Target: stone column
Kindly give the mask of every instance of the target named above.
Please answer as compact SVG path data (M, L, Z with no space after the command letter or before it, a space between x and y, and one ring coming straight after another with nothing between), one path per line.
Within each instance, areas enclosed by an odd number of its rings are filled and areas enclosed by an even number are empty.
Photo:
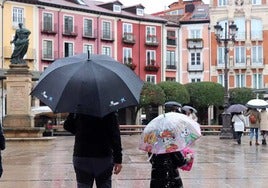
M32 75L27 64L11 64L9 69L6 74L6 80L7 100L6 105L7 103L7 114L3 120L3 125L6 138L16 138L41 137L44 130L41 128L34 127L34 119L31 113L31 98L30 94L32 86Z

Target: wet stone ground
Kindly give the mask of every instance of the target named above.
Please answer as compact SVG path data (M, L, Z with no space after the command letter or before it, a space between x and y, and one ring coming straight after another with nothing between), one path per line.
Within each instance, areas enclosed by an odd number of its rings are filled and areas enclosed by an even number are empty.
M256 145L249 146L249 140L248 136L242 137L242 144L238 145L233 139L221 139L217 136L203 136L197 141L193 147L195 154L194 165L191 171L180 171L185 188L268 188L268 146L254 146ZM4 173L0 181L0 188L76 188L75 176L72 164L72 154L74 138L73 136L54 137L54 139L45 141L36 140L28 141L15 141L8 140L6 150L2 151ZM124 151L123 167L122 172L118 175L113 176L113 188L148 188L150 179L150 165L147 159L146 153L138 149L138 145L140 137L139 135L130 136L124 135L122 140Z

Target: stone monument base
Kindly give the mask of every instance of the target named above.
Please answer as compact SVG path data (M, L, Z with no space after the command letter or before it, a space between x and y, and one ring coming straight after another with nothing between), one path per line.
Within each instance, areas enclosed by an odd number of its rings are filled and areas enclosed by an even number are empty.
M6 138L39 138L43 136L44 128L34 127L36 128L24 127L19 128L17 127L4 127L4 134Z
M4 133L7 138L13 138L18 137L22 138L31 137L37 138L38 137L42 137L44 130L44 128L34 127L33 126L33 116L25 115L8 115L6 116L5 116L3 121L4 127Z

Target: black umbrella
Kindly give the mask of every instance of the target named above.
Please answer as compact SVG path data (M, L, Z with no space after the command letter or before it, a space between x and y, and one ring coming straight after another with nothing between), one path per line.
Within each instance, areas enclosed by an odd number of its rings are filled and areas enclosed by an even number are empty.
M66 112L87 114L94 116L102 117L119 109L131 106L135 106L139 103L140 93L144 82L130 69L126 66L105 55L92 55L89 59L89 55L85 54L81 54L75 56L58 59L47 68L41 76L37 84L31 93L31 95L35 96L52 109L54 113Z

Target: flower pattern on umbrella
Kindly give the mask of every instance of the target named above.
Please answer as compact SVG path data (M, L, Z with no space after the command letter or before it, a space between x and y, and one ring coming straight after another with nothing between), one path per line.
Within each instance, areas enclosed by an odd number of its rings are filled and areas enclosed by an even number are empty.
M151 121L145 128L142 134L140 145L140 149L148 152L157 154L164 153L168 153L172 152L179 151L192 144L197 139L201 136L201 132L198 129L198 124L187 116L186 115L174 112L170 112L165 114L160 115Z

